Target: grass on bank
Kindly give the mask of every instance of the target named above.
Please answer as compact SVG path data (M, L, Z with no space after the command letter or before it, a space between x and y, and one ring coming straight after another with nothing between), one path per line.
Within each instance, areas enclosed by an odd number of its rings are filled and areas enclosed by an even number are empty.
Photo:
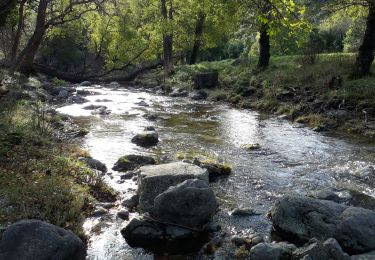
M0 228L22 219L40 219L73 231L78 234L82 234L82 221L91 211L96 200L114 200L116 195L101 179L97 172L93 171L77 160L78 156L88 156L88 153L80 149L77 145L58 141L48 132L42 132L35 124L35 115L32 109L31 101L12 99L12 94L0 98L1 113L0 118ZM53 118L45 120L59 120Z

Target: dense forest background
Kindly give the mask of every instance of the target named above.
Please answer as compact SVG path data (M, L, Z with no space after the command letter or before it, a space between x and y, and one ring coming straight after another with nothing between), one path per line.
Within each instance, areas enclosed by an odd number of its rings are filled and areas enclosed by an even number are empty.
M295 55L302 55L304 63L314 63L316 54L325 53L359 53L353 71L353 75L360 76L369 74L373 58L375 26L374 17L375 3L371 0L358 1L350 0L341 1L277 0L261 1L257 0L203 1L190 0L186 1L172 0L56 0L1 0L0 39L0 58L3 65L14 71L29 73L37 69L71 79L79 76L89 78L131 71L138 67L152 66L163 62L166 74L173 73L175 64L194 64L199 61L212 61L233 58L257 59L259 70L268 66L270 56Z

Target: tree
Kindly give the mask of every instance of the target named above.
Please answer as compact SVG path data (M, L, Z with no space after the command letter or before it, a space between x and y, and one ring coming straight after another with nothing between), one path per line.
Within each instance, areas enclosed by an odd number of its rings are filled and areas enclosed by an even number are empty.
M60 2L53 0L40 0L36 9L36 19L34 31L23 50L22 50L13 64L10 70L11 73L18 71L25 74L30 74L32 71L32 65L36 54L42 42L46 32L49 28L79 19L85 13L96 10L104 0L71 0L68 2ZM85 8L78 8L83 6Z
M364 36L363 41L359 49L356 61L356 69L355 74L361 77L369 75L371 71L371 66L374 60L375 42L375 1L369 1L369 10L367 18L365 35Z
M358 8L366 8L367 10L366 27L362 42L359 48L355 64L355 67L353 75L355 77L363 77L371 74L371 66L374 60L375 42L375 0L345 0L341 1L335 0L331 0L327 5L327 9L333 12L344 10L350 11L350 10Z

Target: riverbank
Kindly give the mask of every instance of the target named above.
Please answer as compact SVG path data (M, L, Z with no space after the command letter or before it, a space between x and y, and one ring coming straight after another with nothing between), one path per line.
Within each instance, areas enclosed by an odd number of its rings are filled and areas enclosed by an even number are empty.
M21 76L11 77L1 71L0 78L0 105L1 109L0 123L0 229L23 219L39 219L72 231L84 239L82 224L85 218L90 215L98 201L113 201L116 197L115 192L105 184L99 171L90 168L84 163L82 158L90 158L89 152L80 149L79 137L84 134L84 130L80 129L72 123L70 118L59 114L50 106L51 94L42 88L39 79L33 78L25 78ZM53 87L54 83L48 83Z
M194 65L182 65L177 67L174 75L166 79L161 69L151 71L139 77L136 81L137 85L152 87L161 86L168 94L176 88L192 91L194 87L193 76L197 74L212 71L219 72L219 86L215 89L207 90L208 98L212 100L229 102L237 107L252 109L278 115L295 122L305 124L317 131L325 131L329 130L375 138L374 108L375 104L375 76L358 79L351 79L352 66L356 56L352 54L323 54L307 60L304 56L293 56L273 57L267 70L261 72L255 71L256 59L244 60L227 60L215 62L205 62Z

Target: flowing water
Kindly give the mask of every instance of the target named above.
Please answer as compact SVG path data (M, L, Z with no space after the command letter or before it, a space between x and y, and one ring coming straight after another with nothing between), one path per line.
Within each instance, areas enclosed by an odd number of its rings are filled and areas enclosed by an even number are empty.
M375 164L375 146L365 140L354 140L346 137L324 135L275 117L265 117L254 111L236 109L224 104L205 102L196 102L186 98L171 98L144 91L128 88L110 89L99 85L82 89L98 92L87 97L89 102L81 105L75 104L59 108L60 112L73 116L79 124L91 132L84 138L84 145L93 157L105 163L110 170L119 157L129 154L137 154L152 155L166 162L175 160L176 152L195 151L214 154L233 165L233 172L229 178L220 180L212 185L220 203L220 210L214 218L224 229L234 234L257 232L269 238L271 225L266 216L269 209L277 198L289 192L296 192L304 194L326 187L342 187L354 189L375 196L374 187L358 178L353 174L365 166ZM91 237L88 252L88 259L153 259L152 255L142 250L129 247L119 232L128 222L116 218L116 207L109 214L99 218L88 218L84 227ZM160 142L157 147L149 149L139 147L131 143L131 138L136 134L143 131L146 126L155 126L159 134ZM136 187L136 183L129 179L122 184L118 183L120 173L109 170L113 174L105 176L106 181L125 198L132 195ZM247 206L262 214L256 216L244 217L232 217L228 213L233 207ZM108 116L91 115L91 111L82 108L91 104L105 105L113 112ZM156 113L160 118L155 121L150 121L143 117L146 113ZM243 145L259 143L261 148L253 151L246 150ZM141 100L150 105L144 107ZM131 213L130 218L134 217L137 213Z

